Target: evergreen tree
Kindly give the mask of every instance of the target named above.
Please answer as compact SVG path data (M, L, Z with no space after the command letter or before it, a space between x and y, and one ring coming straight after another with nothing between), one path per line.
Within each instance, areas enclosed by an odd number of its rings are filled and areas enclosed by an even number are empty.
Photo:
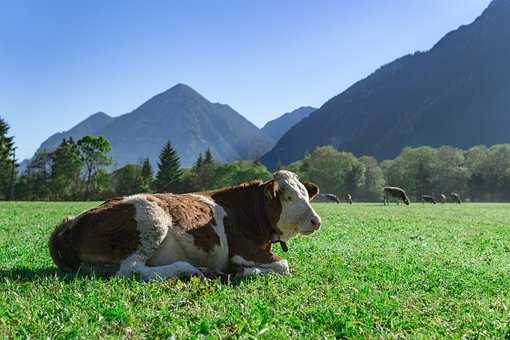
M214 163L214 159L213 158L212 153L209 147L208 148L207 150L206 150L203 162L205 164L210 164Z
M143 183L142 186L141 191L148 192L150 192L154 181L154 176L152 167L149 158L146 158L142 164L141 175Z
M199 190L208 190L214 188L215 186L214 180L217 167L219 164L214 161L210 148L206 149L203 158L201 153L193 169L195 182L194 186Z
M8 135L9 130L9 126L5 120L0 117L0 197L9 197L11 192L13 177L13 170L15 173L15 165L14 146L13 137Z
M203 158L202 153L199 153L199 155L197 159L195 164L194 169L197 171L201 168L204 162Z
M163 148L160 155L160 160L158 164L158 171L155 182L156 186L156 190L159 192L169 192L178 191L179 189L180 180L182 175L182 171L180 167L180 160L178 155L176 151L172 147L170 142L168 142Z

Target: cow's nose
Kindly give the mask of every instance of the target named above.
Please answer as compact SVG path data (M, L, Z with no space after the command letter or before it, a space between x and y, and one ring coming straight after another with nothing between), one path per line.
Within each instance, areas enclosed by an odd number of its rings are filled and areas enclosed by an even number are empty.
M321 222L320 218L316 217L313 217L310 222L311 222L311 224L315 229L316 227L316 229L320 227L321 223Z

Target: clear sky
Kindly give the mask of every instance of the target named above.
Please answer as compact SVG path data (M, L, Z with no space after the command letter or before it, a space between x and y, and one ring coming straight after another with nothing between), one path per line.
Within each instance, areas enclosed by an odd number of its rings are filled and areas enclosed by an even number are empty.
M380 66L410 52L430 49L446 32L473 21L488 5L490 0L240 0L200 0L132 1L124 0L50 1L0 0L0 115L7 119L16 138L20 158L30 157L41 142L55 132L68 129L91 114L100 111L116 116L129 112L154 95L178 83L186 83L212 101L228 104L260 127L268 120L304 105L319 106Z

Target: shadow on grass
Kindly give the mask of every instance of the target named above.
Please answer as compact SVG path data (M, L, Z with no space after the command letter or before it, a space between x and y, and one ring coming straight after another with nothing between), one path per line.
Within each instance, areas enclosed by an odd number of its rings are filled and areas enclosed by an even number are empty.
M101 279L101 280L113 278L115 276L97 275L86 273L66 273L55 267L34 268L22 267L6 269L0 269L0 283L7 281L12 281L21 283L38 281L50 278L54 278L60 281L69 282L74 281L77 279ZM240 277L236 277L233 275L221 274L223 275L212 275L207 277L205 281L217 281L225 285L233 286L237 286L242 283L246 283L257 280L257 276ZM180 277L178 278L170 278L166 280L176 279L183 281L189 281L191 277ZM140 281L134 276L126 279L131 280Z
M91 277L91 275L87 275L79 273L70 274L62 271L55 267L33 268L21 267L16 268L6 269L0 269L0 283L6 280L20 282L31 282L49 278L56 278L63 281L71 281L80 278Z

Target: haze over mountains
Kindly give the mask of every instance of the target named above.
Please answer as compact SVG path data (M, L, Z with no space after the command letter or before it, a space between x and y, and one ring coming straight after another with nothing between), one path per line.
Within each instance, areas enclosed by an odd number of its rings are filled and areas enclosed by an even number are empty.
M316 108L305 106L306 107L301 107L291 112L286 113L275 119L268 122L264 125L261 130L267 135L272 138L273 142L277 142L290 128L303 119L309 116Z
M153 163L157 162L162 147L169 139L181 158L181 164L186 166L194 163L199 153L204 152L209 146L216 160L224 162L241 159L253 159L267 152L273 144L272 140L263 133L253 124L227 105L210 102L187 85L179 84L155 96L130 113L113 118L103 113L96 113L68 131L54 135L40 145L42 149L51 150L55 149L63 139L71 137L78 139L87 134L105 136L112 144L112 156L116 166L138 162L148 156Z
M339 149L350 151L358 155L374 155L380 160L396 156L404 146L439 145L447 144L465 148L478 144L490 145L510 142L510 0L494 0L481 16L472 23L447 34L429 51L405 56L383 67L327 102L319 109L290 129L261 161L272 168L279 162L286 164L302 158L306 152L311 151L317 146L330 144Z

